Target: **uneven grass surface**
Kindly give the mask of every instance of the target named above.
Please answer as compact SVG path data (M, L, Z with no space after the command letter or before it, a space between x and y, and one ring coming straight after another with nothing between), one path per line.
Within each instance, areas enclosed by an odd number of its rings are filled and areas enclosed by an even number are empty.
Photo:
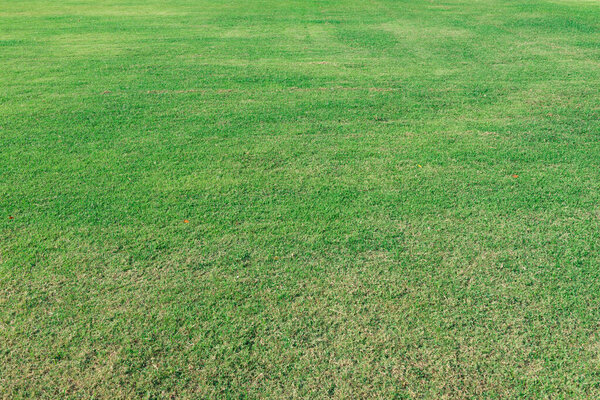
M600 398L600 4L596 1L483 0L279 1L132 0L126 1L0 1L0 397L8 399L225 398L401 398Z

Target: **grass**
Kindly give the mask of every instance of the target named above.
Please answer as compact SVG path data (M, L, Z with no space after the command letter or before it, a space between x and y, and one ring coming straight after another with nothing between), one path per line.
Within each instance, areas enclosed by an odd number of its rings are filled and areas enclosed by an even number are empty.
M80 1L0 0L0 396L7 399L220 398L432 398L599 398L600 392L600 8L596 1L560 0L197 1L185 0Z

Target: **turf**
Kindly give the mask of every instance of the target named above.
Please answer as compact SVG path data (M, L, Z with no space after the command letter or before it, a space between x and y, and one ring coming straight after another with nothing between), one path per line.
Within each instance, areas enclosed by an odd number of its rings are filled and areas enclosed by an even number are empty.
M506 0L248 1L167 0L35 1L0 0L0 396L7 399L232 398L436 398L600 398L600 4L595 1Z

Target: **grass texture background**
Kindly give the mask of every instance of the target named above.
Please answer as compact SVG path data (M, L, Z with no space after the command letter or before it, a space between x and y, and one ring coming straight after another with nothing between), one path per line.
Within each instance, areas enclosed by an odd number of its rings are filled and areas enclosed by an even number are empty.
M226 1L184 0L0 1L0 396L7 399L32 398L184 398L402 398L599 398L600 391L600 5L597 1L503 0L352 0Z

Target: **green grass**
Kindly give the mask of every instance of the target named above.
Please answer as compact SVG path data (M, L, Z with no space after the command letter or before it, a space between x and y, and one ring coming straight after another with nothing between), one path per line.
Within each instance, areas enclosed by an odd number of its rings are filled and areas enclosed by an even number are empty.
M600 398L600 2L580 0L408 0L162 1L0 0L0 397L7 399L221 398L225 399L292 398L448 398Z

